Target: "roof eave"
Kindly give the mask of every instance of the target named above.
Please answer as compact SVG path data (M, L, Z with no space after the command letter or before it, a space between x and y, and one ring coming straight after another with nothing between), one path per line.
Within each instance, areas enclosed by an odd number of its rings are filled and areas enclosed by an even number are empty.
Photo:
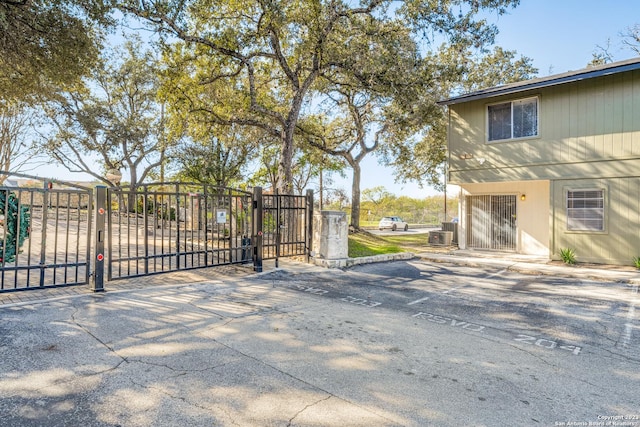
M574 82L609 75L640 69L640 58L634 58L634 59L599 67L561 74L548 77L514 83L482 90L437 102L437 104L443 106L456 104L499 96L506 95L547 87Z

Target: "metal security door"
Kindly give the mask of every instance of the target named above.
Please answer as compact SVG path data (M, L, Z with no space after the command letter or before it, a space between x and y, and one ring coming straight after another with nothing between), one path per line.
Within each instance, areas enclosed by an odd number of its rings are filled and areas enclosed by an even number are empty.
M467 196L466 200L467 210L467 247L475 249L487 249L507 251L515 251L517 247L516 218L516 195L484 195L482 196Z

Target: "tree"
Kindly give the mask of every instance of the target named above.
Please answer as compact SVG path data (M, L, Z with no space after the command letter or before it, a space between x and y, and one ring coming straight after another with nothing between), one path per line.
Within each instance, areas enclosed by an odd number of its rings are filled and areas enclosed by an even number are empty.
M421 128L439 118L441 111L434 106L437 99L433 96L434 72L442 67L438 64L429 64L420 57L420 53L409 29L396 23L361 22L354 20L352 24L367 27L366 37L358 37L359 32L344 27L345 33L355 33L343 47L344 51L334 53L337 58L348 58L354 63L348 67L340 67L323 74L318 84L318 97L324 96L325 116L314 119L320 126L309 120L301 120L300 131L308 136L311 145L329 154L342 157L353 171L350 225L357 230L360 226L360 207L361 163L367 155L380 152L390 153L393 146L403 147Z
M31 143L27 142L26 134L28 133L33 121L33 110L23 103L15 103L5 102L0 104L0 170L5 171L17 171L34 155L35 151ZM8 177L6 175L0 175L0 184Z
M343 46L352 37L382 36L381 31L388 35L386 25L362 25L362 23L398 23L392 27L407 26L424 35L439 34L457 43L462 42L483 45L495 36L495 28L474 17L482 10L489 9L504 13L507 7L518 4L518 0L441 0L435 7L432 0L412 0L404 2L397 9L391 0L374 0L358 3L336 0L250 0L239 2L232 0L196 0L192 2L152 2L122 0L121 9L142 19L159 32L182 40L184 44L175 46L174 53L179 53L191 82L178 96L191 111L206 111L220 124L235 124L261 128L280 141L278 184L280 190L289 194L292 190L292 167L296 127L305 103L310 101L313 86L321 75L336 68L347 68L358 63L347 56L338 57L331 52L344 52ZM199 98L197 87L214 86L219 95L211 100ZM345 33L342 28L349 28L360 33ZM394 64L386 63L387 70L392 70Z
M292 169L292 180L293 190L295 194L303 194L304 190L309 186L312 180L319 177L323 171L329 173L339 171L344 167L341 163L332 159L323 159L321 154L312 150L300 143L301 148L297 148L293 158ZM259 169L255 172L250 181L253 185L266 185L270 187L274 190L278 189L278 178L279 151L276 144L267 142L261 151L259 158L260 165Z
M640 24L636 24L629 27L620 35L623 39L623 44L632 49L636 54L640 55Z
M459 85L453 87L453 92L463 92L467 93L495 86L531 79L537 75L538 69L533 66L531 58L524 56L517 57L517 52L503 49L502 47L496 46L492 51L475 57L469 52L463 55L466 61L462 62L462 79Z
M176 152L174 162L178 164L180 171L179 175L188 180L224 187L238 184L244 180L249 163L257 157L259 151L258 140L252 134L242 134L242 130L232 126L230 127L217 126L213 124L197 126L194 122L191 126L187 125L189 138Z
M430 120L424 121L425 126L411 138L404 140L402 144L388 145L383 151L383 159L396 170L396 179L402 182L413 181L423 185L429 185L440 190L444 190L443 178L447 152L447 122L444 108L433 109L434 101L441 100L457 93L466 93L490 87L534 78L538 71L532 64L532 59L524 56L517 57L516 51L507 51L497 46L490 52L480 52L475 54L469 49L460 49L455 46L447 46L425 59L426 63L439 64L439 74L432 74L432 80L438 83L431 86L431 91L426 95L416 94L417 99L422 99L421 108L428 112ZM435 65L428 65L428 69L435 69Z
M405 134L404 130L394 129L394 124L385 113L381 111L383 106L379 104L380 99L369 93L355 91L346 86L333 89L332 96L336 106L344 116L335 119L321 131L314 134L312 130L306 129L310 144L328 154L340 157L350 166L353 171L351 193L351 212L350 225L357 230L360 226L360 202L361 168L360 164L367 155L374 152L384 143L394 138Z
M158 81L156 77L157 65L150 52L142 52L139 40L125 43L124 51L116 51L113 56L104 59L82 91L65 92L62 101L49 104L48 114L57 131L48 139L45 150L56 160L72 172L84 172L109 185L119 185L119 183L109 181L108 172L126 169L129 175L129 183L134 189L164 162L171 144L165 132L163 108L157 97ZM103 167L102 171L94 168L91 156L98 156L97 160ZM124 58L121 62L116 61L117 57Z
M325 154L314 149L310 149L308 145L300 143L294 161L292 169L293 188L296 194L302 195L305 189L309 187L313 180L317 179L325 179L333 173L341 171L344 167L344 163L337 158L325 156ZM325 184L321 181L318 185L321 187ZM325 190L320 188L320 194ZM329 183L332 181L329 177Z
M0 98L26 101L34 97L42 97L52 93L58 87L75 85L96 63L100 48L101 38L97 25L108 23L106 2L100 0L88 2L80 0L0 0Z
M377 186L375 187L366 189L362 191L362 200L368 202L373 203L376 207L380 206L388 200L395 198L395 196L391 193L383 186Z
M640 24L636 24L626 28L624 31L619 33L622 45L636 54L640 56ZM592 60L586 65L589 67L603 65L614 62L614 55L611 51L612 48L611 43L611 39L608 38L605 45L596 45L596 48L592 54Z

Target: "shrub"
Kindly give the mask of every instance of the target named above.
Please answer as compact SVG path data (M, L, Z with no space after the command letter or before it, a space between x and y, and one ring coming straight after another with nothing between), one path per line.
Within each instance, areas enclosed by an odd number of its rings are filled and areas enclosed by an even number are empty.
M576 263L576 255L574 250L570 248L560 249L560 255L564 263L567 264L572 265Z
M640 269L640 256L636 257L634 257L633 260L634 264L637 269Z

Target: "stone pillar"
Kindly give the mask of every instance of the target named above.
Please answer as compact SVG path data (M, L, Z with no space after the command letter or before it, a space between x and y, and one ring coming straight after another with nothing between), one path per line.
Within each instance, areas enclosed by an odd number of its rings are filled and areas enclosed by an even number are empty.
M348 224L346 212L338 211L322 211L314 213L313 238L313 242L314 260L316 264L331 267L341 267L346 265L346 261L348 257Z

